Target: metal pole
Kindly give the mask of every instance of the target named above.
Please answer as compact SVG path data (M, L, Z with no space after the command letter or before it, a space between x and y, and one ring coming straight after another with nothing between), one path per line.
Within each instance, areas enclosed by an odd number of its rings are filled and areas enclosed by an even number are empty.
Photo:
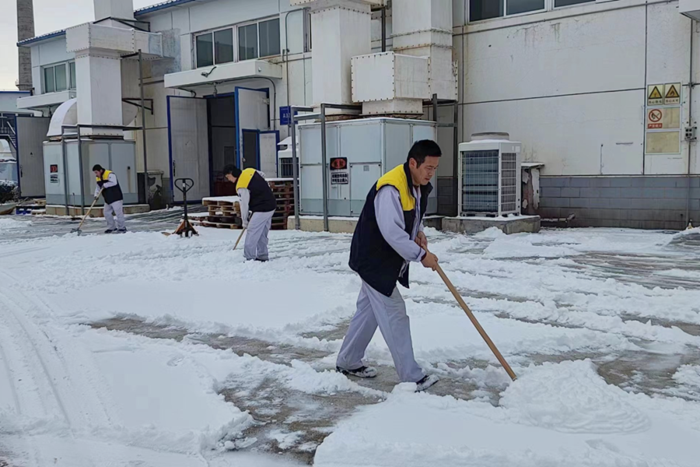
M85 215L85 204L84 200L85 198L84 185L83 162L82 148L81 131L79 124L77 127L78 155L79 159L80 181L81 207L81 215Z
M688 102L688 127L692 129L694 126L692 110L692 93L694 85L693 62L693 41L695 22L691 20L690 35L690 54L689 65ZM690 222L691 192L691 162L693 138L692 135L690 138L686 138L688 146L687 180L686 207L685 216L686 228Z
M145 120L146 116L145 107L143 73L142 51L140 48L138 52L139 68L140 96L141 104L142 126L143 153L144 173L144 194L145 204L149 204L149 187L147 157L147 147L146 124Z
M456 100L454 104L454 111L453 156L453 185L452 189L453 193L454 207L455 216L459 216L459 198L460 194L458 189L459 183L459 165L460 161L459 154L459 104Z
M438 122L438 98L437 94L433 94L432 98L433 116L433 121Z
M293 180L294 202L295 230L300 230L300 220L299 205L300 201L299 190L299 178L296 133L296 125L295 110L293 106L290 109L292 147L293 171Z
M386 38L387 40L386 33L386 6L384 6L381 10L381 42L382 52L386 52Z
M326 104L321 104L321 140L322 162L322 174L323 196L323 223L325 232L329 232L328 207L328 179L326 136Z
M65 202L66 216L70 215L69 214L69 208L68 199L69 195L68 190L68 186L67 173L68 175L67 164L66 150L65 139L65 134L62 129L62 146L63 168L63 178L64 188Z

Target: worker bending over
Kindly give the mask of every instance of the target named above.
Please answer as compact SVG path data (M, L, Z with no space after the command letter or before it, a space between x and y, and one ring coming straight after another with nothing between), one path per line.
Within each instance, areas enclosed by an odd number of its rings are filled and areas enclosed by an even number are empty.
M123 209L123 194L116 176L113 172L104 169L101 165L98 164L93 167L93 171L96 177L96 182L95 199L99 198L101 192L104 199L104 216L108 227L105 233L125 233L127 230L125 226L125 219ZM114 218L116 214L116 226Z
M345 374L369 379L378 375L375 368L365 366L362 361L367 347L378 326L388 346L401 382L417 383L417 390L422 391L436 383L439 379L434 375L427 376L415 360L412 344L409 319L404 301L396 286L397 281L404 287L409 287L409 263L421 261L424 267L436 270L438 258L427 250L427 239L423 231L422 221L432 189L430 182L437 170L441 154L439 145L430 139L415 142L408 155L407 162L382 176L369 192L352 239L349 265L363 280L357 304L357 310L351 322L337 359L337 370Z
M244 248L244 256L247 260L268 261L269 257L268 248L268 233L271 227L272 218L276 210L276 199L269 185L260 173L254 169L250 168L242 171L233 165L227 165L224 169L224 174L227 180L235 184L236 190L240 200L240 205L243 227L247 229ZM249 220L249 212L253 213Z

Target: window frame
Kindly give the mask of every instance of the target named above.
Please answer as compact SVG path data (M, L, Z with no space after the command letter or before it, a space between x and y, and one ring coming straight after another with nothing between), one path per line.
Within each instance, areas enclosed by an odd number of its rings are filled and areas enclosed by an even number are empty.
M217 28L192 33L192 43L193 69L205 68L230 63L235 63L248 60L267 59L282 56L282 47L281 40L282 40L280 15L272 15L257 19ZM260 56L260 23L274 21L277 20L277 25L279 32L279 36L278 53L272 55ZM239 49L240 45L239 34L239 29L248 26L256 24L257 56L251 59L241 60ZM233 58L232 62L216 63L216 48L215 33L224 30L232 30L233 40ZM198 66L197 38L204 35L211 35L212 39L212 65Z
M515 14L507 14L508 0L501 0L503 4L503 15L491 18L474 20L471 19L471 10L470 5L473 0L469 0L467 4L467 17L468 19L467 24L480 24L491 21L496 21L505 19L549 12L595 4L606 0L585 0L577 4L562 6L555 6L557 0L544 0L544 8Z
M46 94L69 91L75 91L77 88L77 73L72 72L71 68L75 68L75 60L69 60L71 61L60 62L42 66L41 68L42 72L42 94ZM66 78L66 88L58 90L56 76L56 67L63 66L65 70ZM53 77L53 91L47 91L47 76L46 74L49 69L51 74ZM72 86L74 82L76 86Z
M234 26L227 26L223 27L200 32L193 34L193 41L194 69L205 68L230 63L234 63L238 61L236 27ZM231 30L232 34L232 48L233 46L232 60L227 62L217 63L216 58L216 46L215 33L226 30ZM211 43L212 65L204 65L200 67L198 63L197 38L206 35L211 35Z

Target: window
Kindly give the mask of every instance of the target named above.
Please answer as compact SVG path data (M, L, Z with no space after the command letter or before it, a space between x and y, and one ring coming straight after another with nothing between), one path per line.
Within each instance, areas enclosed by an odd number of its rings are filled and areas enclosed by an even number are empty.
M563 7L575 5L584 3L595 2L595 0L554 0L554 6L555 8L559 7Z
M63 63L43 68L43 75L44 85L43 92L46 93L65 91L69 89L76 89L76 81L75 62L68 63Z
M279 19L272 19L274 20L264 21L259 23L259 28L260 56L263 57L278 55L280 54L280 26Z
M469 13L470 22L483 20L524 13L545 10L546 7L545 0L470 0ZM558 1L582 1L580 0L555 0Z
M76 67L75 62L70 62L69 66L70 82L70 89L75 90L77 87L77 82Z
M258 58L258 23L250 25L244 26L238 28L239 48L239 60L246 60Z
M226 63L234 61L233 33L233 29L226 29L214 33L215 57L215 63Z
M197 68L211 66L214 64L213 51L213 37L212 33L196 36Z
M55 81L55 76L54 71L55 67L48 67L44 69L44 93L56 92Z
M247 60L262 57L267 57L281 54L280 35L280 25L279 18L258 22L257 23L238 27L239 51L239 60Z
M234 58L233 29L230 28L203 34L196 36L196 58L197 68L212 66L212 65L233 62Z
M60 65L55 67L55 80L56 90L61 90L59 91L66 90L68 87L67 74L65 65Z
M280 34L280 24L279 17L250 24L244 24L236 27L237 35L233 27L211 32L200 34L195 37L196 68L206 67L218 64L247 60L278 55L281 53ZM236 46L238 50L238 57L235 57ZM233 41L235 37L237 44Z

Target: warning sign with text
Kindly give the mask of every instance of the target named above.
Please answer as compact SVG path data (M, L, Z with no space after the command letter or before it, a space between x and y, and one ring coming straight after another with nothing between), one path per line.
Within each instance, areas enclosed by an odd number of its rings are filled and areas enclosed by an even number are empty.
M648 96L647 105L652 106L663 105L664 101L665 87L664 85L653 85L648 87L648 91L647 96Z
M655 108L647 110L647 129L651 130L662 129L680 129L680 108Z
M680 105L680 95L681 83L675 83L666 85L666 90L664 100L665 105Z

